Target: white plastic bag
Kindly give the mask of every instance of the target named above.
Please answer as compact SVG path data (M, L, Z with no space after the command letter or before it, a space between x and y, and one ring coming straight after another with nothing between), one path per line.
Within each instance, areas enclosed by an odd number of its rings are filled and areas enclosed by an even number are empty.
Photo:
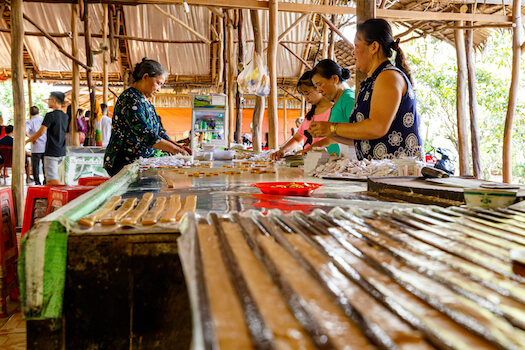
M256 53L254 53L254 58L244 69L238 76L237 80L240 89L243 93L248 94L255 94L259 96L268 96L270 92L270 81L267 67L264 63L262 57Z

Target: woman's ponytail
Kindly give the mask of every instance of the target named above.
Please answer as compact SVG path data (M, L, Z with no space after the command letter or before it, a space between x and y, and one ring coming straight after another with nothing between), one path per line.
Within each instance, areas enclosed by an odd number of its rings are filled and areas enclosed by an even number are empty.
M309 121L312 120L312 119L315 114L316 105L312 105L312 107L308 113L306 114L305 119Z
M398 47L396 51L395 62L395 66L399 69L406 75L409 80L412 85L413 83L411 75L411 70L407 64L405 58L403 51Z

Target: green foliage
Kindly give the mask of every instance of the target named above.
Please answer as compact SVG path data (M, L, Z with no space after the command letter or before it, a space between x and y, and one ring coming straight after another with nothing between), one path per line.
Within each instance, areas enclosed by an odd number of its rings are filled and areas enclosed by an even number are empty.
M408 50L407 58L413 70L419 111L424 129L422 134L427 143L435 146L452 148L457 153L456 84L457 69L455 49L450 45L427 36L424 40L416 40ZM480 147L483 178L489 178L494 175L501 174L503 137L511 78L512 48L512 37L510 31L495 31L486 43L484 49L476 52L476 70L478 113L478 123L480 134ZM525 79L522 72L513 136L513 175L521 177L525 174L525 103L523 89ZM523 72L524 62L522 58L521 67Z
M14 120L13 113L13 106L12 83L11 80L0 83L0 101L2 101L0 108L4 121L4 125L12 125ZM41 116L44 116L48 111L47 99L50 92L54 90L51 85L44 83L32 83L31 88L33 105L37 106L39 108ZM27 85L25 85L24 93L25 97L25 104L26 114L25 112L26 119L29 119L29 112L28 97Z

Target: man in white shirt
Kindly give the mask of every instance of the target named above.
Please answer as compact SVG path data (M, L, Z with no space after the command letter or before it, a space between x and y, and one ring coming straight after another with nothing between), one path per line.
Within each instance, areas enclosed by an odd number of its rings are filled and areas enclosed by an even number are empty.
M108 144L110 139L111 133L112 124L112 120L107 114L108 110L108 106L105 104L101 104L101 109L102 115L99 122L99 127L101 131L102 141L102 146L105 148Z
M40 164L42 161L42 169L44 169L44 157L46 146L47 136L47 132L43 132L45 133L31 144L31 157L33 176L36 185L41 185L40 176ZM30 120L26 122L26 135L31 136L39 130L43 122L43 118L39 116L39 108L33 105L30 109ZM44 185L46 182L44 176Z

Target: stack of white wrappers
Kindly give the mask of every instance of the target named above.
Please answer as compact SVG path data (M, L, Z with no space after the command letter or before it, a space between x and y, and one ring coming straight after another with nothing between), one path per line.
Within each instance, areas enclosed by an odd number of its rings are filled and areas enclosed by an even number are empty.
M310 175L318 177L330 177L353 178L379 177L384 176L396 176L398 173L398 168L395 162L389 159L379 160L369 160L365 159L361 161L355 159L341 158L341 159L330 161L317 167Z

